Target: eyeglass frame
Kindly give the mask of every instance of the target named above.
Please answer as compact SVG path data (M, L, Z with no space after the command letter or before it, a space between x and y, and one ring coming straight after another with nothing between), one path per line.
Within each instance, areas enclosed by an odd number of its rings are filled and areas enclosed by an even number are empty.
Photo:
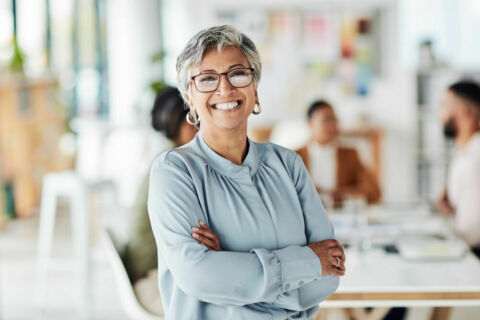
M196 75L191 77L192 82L193 81L195 88L198 92L205 93L213 92L213 91L217 90L220 84L220 80L222 75L225 75L227 82L234 88L243 88L247 87L254 81L254 77L253 72L254 72L254 68L236 68L238 69L233 69L222 73L212 72L210 72L200 73ZM234 86L230 81L227 75L227 74L231 72L237 71L239 70L249 70L253 73L251 74L252 78L251 82L244 86L240 87ZM218 83L215 89L214 89L207 91L203 91L199 90L196 83L195 78L201 75L205 75L206 74L213 74L218 75Z

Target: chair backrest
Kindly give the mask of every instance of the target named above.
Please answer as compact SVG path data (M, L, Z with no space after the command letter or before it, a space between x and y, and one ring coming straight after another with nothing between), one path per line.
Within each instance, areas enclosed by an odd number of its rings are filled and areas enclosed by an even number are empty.
M122 245L115 236L113 231L107 228L106 228L103 233L105 248L109 260L112 266L114 277L122 304L124 310L130 319L141 320L163 320L163 318L153 314L148 311L141 305L137 299L124 264L122 258Z

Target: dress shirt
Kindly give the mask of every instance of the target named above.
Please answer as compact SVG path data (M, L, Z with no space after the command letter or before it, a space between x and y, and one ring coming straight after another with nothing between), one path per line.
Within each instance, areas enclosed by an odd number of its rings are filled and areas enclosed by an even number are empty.
M459 236L472 247L480 247L480 133L476 133L462 149L457 150L451 166L447 190L450 201L455 209L455 216L454 227Z
M294 152L270 143L258 143L248 140L247 156L241 165L237 165L215 153L204 141L200 132L192 141L182 147L168 151L155 160L151 170L148 209L158 249L158 268L159 286L167 320L192 319L308 319L316 312L319 303L335 291L340 279L336 276L323 276L320 260L306 244L335 237L333 229L305 167L299 156ZM198 226L198 220L203 220L218 237L223 251L209 250L192 238L191 226Z
M323 145L313 141L308 145L310 161L310 173L315 184L323 190L329 191L333 191L336 186L337 159L337 147L331 144Z

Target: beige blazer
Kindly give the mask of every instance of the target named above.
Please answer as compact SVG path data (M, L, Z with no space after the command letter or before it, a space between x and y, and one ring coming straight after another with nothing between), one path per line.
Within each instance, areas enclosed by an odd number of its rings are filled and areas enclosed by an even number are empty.
M347 194L354 195L363 195L368 203L378 203L381 197L381 193L376 179L373 173L361 163L358 153L355 149L344 147L338 147L336 159L337 163L336 182L336 189ZM295 151L301 156L301 157L308 170L310 170L308 148L305 146Z

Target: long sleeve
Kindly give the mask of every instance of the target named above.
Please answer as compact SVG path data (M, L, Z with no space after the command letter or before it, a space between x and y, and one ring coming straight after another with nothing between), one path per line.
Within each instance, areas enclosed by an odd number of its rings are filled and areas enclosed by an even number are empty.
M321 278L321 270L319 260L309 247L291 246L277 250L255 249L250 252L210 251L192 238L191 226L198 226L198 220L208 221L202 209L193 180L184 164L172 163L165 154L156 160L151 170L148 209L158 249L180 289L186 293L202 301L227 306L239 306L261 302L273 302L284 292L298 288L300 282L309 283Z
M308 243L334 238L334 231L310 177L306 168L300 157L296 154L292 173L294 182L302 208L305 221L305 229ZM275 302L275 305L281 307L292 310L303 311L318 305L322 301L332 294L337 288L339 284L339 276L324 276L319 281L315 281L304 285L298 289L280 295Z
M459 184L454 193L455 195L453 203L455 207L455 230L458 234L465 242L472 247L476 247L480 246L480 177L480 160L470 163L461 174L461 179L457 179Z

